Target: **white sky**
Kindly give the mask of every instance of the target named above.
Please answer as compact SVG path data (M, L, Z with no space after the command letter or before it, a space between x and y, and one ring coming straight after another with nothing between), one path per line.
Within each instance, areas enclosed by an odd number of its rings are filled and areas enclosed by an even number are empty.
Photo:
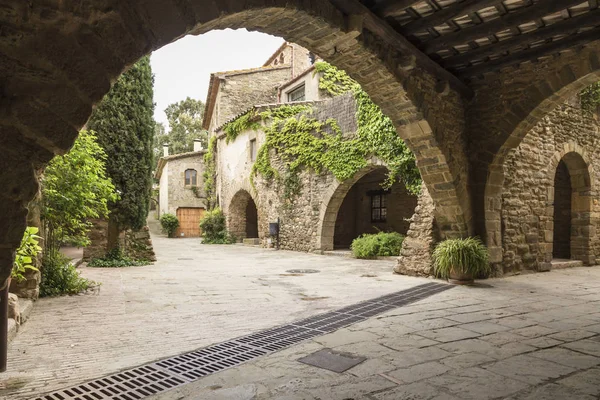
M215 72L260 67L277 49L284 41L280 38L256 32L249 32L243 29L233 31L229 29L222 31L214 31L198 36L187 36L154 52L151 57L151 65L155 75L154 98L156 105L154 117L157 122L162 122L167 126L164 110L169 104L174 103L189 97L205 101L211 73Z

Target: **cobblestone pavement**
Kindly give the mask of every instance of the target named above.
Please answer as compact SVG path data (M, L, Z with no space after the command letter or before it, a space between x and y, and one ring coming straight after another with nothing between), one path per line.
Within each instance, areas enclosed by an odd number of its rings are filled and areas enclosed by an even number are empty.
M454 400L458 399L557 400L591 400L600 398L600 268L592 267L490 280L477 287L458 287L409 306L397 309L354 325L207 377L172 391L153 396L152 400L282 399L289 400ZM341 374L302 364L297 359L324 348L329 348L366 357L367 361Z
M21 399L58 389L161 358L193 350L211 344L420 284L428 280L402 277L392 274L393 261L366 261L238 246L221 246L201 245L198 239L169 239L154 234L153 240L159 261L152 266L120 269L81 268L83 275L103 284L97 294L38 300L29 320L9 347L9 372L0 375L0 380L7 388L0 391L0 399ZM286 272L291 269L316 268L320 273L302 275Z

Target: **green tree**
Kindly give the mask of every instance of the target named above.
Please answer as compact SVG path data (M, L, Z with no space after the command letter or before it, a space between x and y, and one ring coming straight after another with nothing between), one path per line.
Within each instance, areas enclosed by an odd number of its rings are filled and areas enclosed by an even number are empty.
M107 217L109 213L108 206L109 202L115 202L118 198L113 184L106 173L105 166L107 155L97 142L94 133L86 130L80 132L79 136L70 152L63 156L57 156L50 162L41 179L42 196L41 209L41 219L44 225L45 238L44 243L47 251L55 251L67 240L81 246L86 246L89 242L87 234L91 226L89 219L103 217Z
M193 151L193 143L195 139L202 139L203 147L206 148L208 137L207 131L202 128L205 106L202 101L187 97L185 100L171 104L165 109L170 129L168 136L169 149L171 154L178 154Z
M97 107L88 123L88 127L97 132L99 142L108 155L107 164L107 171L120 195L120 199L109 206L110 211L108 239L108 250L118 247L119 233L125 229L139 229L144 226L148 214L152 180L153 137L155 131L153 93L153 77L149 56L145 56L119 77L109 92Z

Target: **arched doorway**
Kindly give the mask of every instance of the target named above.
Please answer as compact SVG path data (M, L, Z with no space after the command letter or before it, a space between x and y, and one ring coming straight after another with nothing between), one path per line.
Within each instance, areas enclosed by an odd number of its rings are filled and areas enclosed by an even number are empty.
M410 225L408 219L413 215L417 202L417 197L406 190L403 183L399 182L394 183L389 189L385 189L381 186L387 177L388 169L382 166L372 167L357 176L354 182L340 184L331 199L324 217L322 239L322 249L325 250L349 248L353 240L364 233L376 233L380 231L394 231L405 235Z
M552 259L567 259L583 261L587 265L594 263L594 258L591 253L592 209L593 202L591 193L592 187L591 176L588 168L588 164L580 154L572 151L565 154L559 161L554 170L554 185L552 215L553 226L552 239Z
M254 200L248 191L241 189L233 197L230 203L227 214L228 227L229 231L236 239L241 240L249 238L259 238L259 224L258 209Z

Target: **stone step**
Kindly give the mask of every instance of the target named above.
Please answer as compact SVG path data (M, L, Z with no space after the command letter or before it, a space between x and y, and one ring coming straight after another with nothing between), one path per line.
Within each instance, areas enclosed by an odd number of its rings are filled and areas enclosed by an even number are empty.
M33 309L34 303L33 301L29 299L19 298L19 304L21 319L21 324L25 323L28 319Z
M260 239L258 238L245 238L242 243L245 245L254 246L259 246L260 244Z
M332 251L324 251L323 253L324 255L333 256L350 258L353 257L352 251L350 250L334 250Z
M552 270L557 269L563 269L568 268L581 267L583 266L583 262L579 260L559 259L555 259L551 261Z

